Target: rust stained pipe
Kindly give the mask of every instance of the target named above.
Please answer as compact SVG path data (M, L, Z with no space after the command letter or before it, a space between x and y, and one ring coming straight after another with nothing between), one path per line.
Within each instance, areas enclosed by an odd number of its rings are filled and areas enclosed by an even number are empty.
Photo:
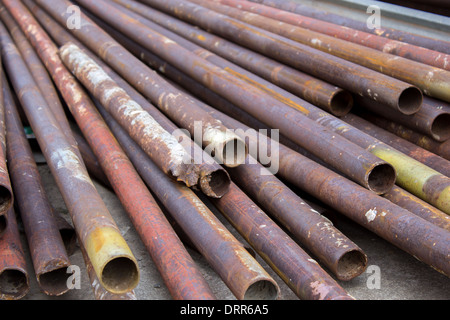
M81 104L79 108L71 108L71 111L84 135L100 163L112 186L139 233L163 277L170 287L175 297L186 299L212 299L213 295L188 254L163 215L155 200L148 190L103 120L86 93L80 90L76 92L74 83L66 82L66 88L71 88L72 95L78 97ZM65 49L75 45L69 43L61 49L60 54L64 56ZM179 272L185 277L180 278Z
M201 155L201 159L195 158L199 160L197 164L205 174L201 176L199 183L201 190L207 195L211 197L220 197L228 191L230 180L228 174L207 152L203 152L202 148L191 140L189 137L183 136L183 132L160 111L130 85L99 58L62 27L38 6L28 0L23 1L33 13L36 18L57 43L61 46L68 42L72 42L82 49L116 82L140 105L168 132L177 132L184 148L192 155ZM91 163L88 169L99 171ZM90 158L88 154L84 154L89 160ZM104 182L109 183L106 177ZM82 142L78 141L80 148ZM85 138L79 137L83 140Z
M350 295L331 277L283 231L243 192L233 183L229 193L220 199L211 200L219 210L264 259L278 274L298 297L305 300L354 300L354 298Z
M295 151L280 144L279 153L279 176L286 181L298 187L357 223L378 235L382 238L410 254L419 260L429 265L443 274L450 275L450 268L448 263L449 241L450 234L445 230L419 217L383 198L309 159ZM250 128L226 115L209 107L205 111L213 115L231 128L237 129L241 128L245 133ZM260 134L255 136L247 135L247 137L270 153L270 147L271 143L266 136ZM251 152L253 156L258 159L258 155Z
M394 171L390 165L369 154L360 157L361 153L366 153L352 143L320 126L284 103L287 101L280 101L258 88L232 75L185 50L183 51L192 59L193 69L188 68L186 61L187 56L183 54L183 62L181 68L206 85L213 84L213 88L229 99L233 100L242 107L254 114L258 114L274 127L279 127L299 143L319 154L341 170L347 173L354 179L363 185L377 192L384 192L391 187L394 181ZM373 178L380 171L387 174L382 176L386 179L379 184L372 184ZM135 32L134 26L139 26L145 30L149 29L135 20L131 20L133 29L127 30ZM212 77L213 81L209 81L199 75L196 76L196 71L200 70L208 76L206 78ZM114 24L118 15L123 19L129 19L121 15L120 11L115 10L114 20L109 21ZM260 105L265 105L266 109L271 108L271 112L260 113ZM300 104L294 105L307 114L309 112ZM108 11L108 18L112 19L112 9ZM202 63L202 68L194 67L198 63ZM95 13L102 14L97 9ZM90 6L96 4L90 2ZM303 105L307 103L302 101Z
M383 52L357 44L332 37L255 14L219 4L217 1L188 0L210 9L267 31L292 40L315 49L367 68L411 85L399 98L398 105L388 105L392 109L408 115L416 113L420 109L422 102L422 91L427 95L449 102L450 98L449 71ZM372 90L367 91L366 98L375 101L380 101L382 98ZM384 101L380 104L385 107L387 105Z
M9 222L6 230L0 238L0 300L19 300L26 296L30 289L29 276L27 269L26 259L22 245L20 235L14 210L10 209L7 214L8 222Z
M391 39L413 44L418 46L445 53L450 55L450 42L446 41L443 41L432 38L410 33L400 30L382 27L379 28L369 29L366 22L354 20L350 18L331 13L325 10L316 8L300 3L288 0L250 0L248 1L259 3L287 11L293 12L320 20L329 22L341 26L358 30Z
M354 114L349 114L341 118L341 119L354 127L391 146L403 153L450 178L450 161L436 155L405 140L400 138L389 132L378 127L358 116Z
M68 278L67 269L71 264L54 216L53 209L48 199L31 149L28 142L9 88L5 83L3 89L6 112L7 144L7 159L14 191L24 228L38 284L42 291L48 295L59 296L69 291L66 283ZM3 76L3 82L8 81Z
M95 187L90 179L86 169L63 133L59 128L55 117L46 103L20 55L9 36L5 27L1 24L1 32L2 52L12 84L34 132L71 215L72 221L96 268L97 275L110 290L115 290L114 285L110 281L118 267L125 268L132 274L137 268L136 261ZM29 30L34 36L38 28L26 28L35 24L30 14L22 7L21 3L4 1L5 7L9 6L10 12L24 29ZM125 283L133 283L135 279L130 277L123 279Z
M72 135L68 121L58 94L50 77L44 65L35 51L16 22L3 5L0 5L0 13L1 19L9 31L9 32L28 67L35 81L56 118L61 129L73 146L76 151L77 148L77 143ZM77 152L79 156L81 155Z
M216 120L207 116L194 104L181 93L177 91L143 63L118 44L105 32L96 25L82 13L81 18L81 28L70 30L74 35L105 61L126 80L135 87L182 128L186 129L194 136L195 122L201 122L202 130L203 146L214 151L214 156L227 166L236 166L243 162L247 153L246 146L238 137ZM36 2L46 10L57 20L64 25L70 15L66 9L73 4L65 0L56 2L44 0ZM235 145L234 152L227 152L228 146Z
M279 295L279 288L277 284L242 245L234 237L222 224L202 201L197 197L193 191L168 179L129 137L126 133L99 103L97 107L110 128L147 184L193 243L238 299L259 299L268 300L277 299Z
M343 40L351 42L384 52L399 56L425 64L450 71L450 55L418 46L390 39L349 28L322 21L308 17L267 6L252 3L248 1L232 0L214 0L220 3L247 11L290 24Z
M338 116L342 116L350 111L353 105L353 99L351 94L347 91L297 70L267 57L195 27L175 18L137 2L128 0L114 0L114 1L171 31L224 58L280 86L313 104ZM212 54L208 55L204 54L193 45L193 51L178 40L175 41L208 60L214 63L218 61L217 57ZM153 28L157 31L167 36L159 29Z
M427 97L425 97L421 110L413 115L405 115L395 111L396 110L385 110L381 111L378 103L357 97L355 98L355 112L362 108L369 110L380 115L385 118L410 128L415 131L425 134L439 142L443 142L450 139L450 126L448 125L450 122L450 104L448 103Z
M414 86L359 65L299 43L245 23L188 1L172 0L168 1L152 0L144 0L146 4L177 17L239 44L291 66L311 75L329 82L358 95L377 100L393 108L398 108L402 104L406 97L417 97L416 106L421 104L422 93Z
M450 139L445 142L437 142L435 139L431 138L427 135L425 135L406 127L394 121L389 120L384 118L369 111L365 111L365 112L358 114L363 118L369 121L375 125L388 131L396 135L397 136L409 141L416 145L436 154L444 158L445 159L450 160Z

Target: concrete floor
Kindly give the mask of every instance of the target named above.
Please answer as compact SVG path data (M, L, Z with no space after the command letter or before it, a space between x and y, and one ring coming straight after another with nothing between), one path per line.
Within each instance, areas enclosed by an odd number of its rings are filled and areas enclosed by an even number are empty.
M352 296L359 300L450 300L450 279L375 235L344 217L340 218L333 223L345 234L365 251L369 259L367 272L352 280L347 282L338 281ZM145 248L136 233L134 228L114 193L100 184L95 183L99 192L115 220L138 261L140 267L141 277L140 282L135 291L138 300L170 300L171 297ZM68 293L60 297L48 297L40 291L34 276L31 263L29 261L29 269L31 280L31 290L23 300L93 300L94 296L79 248L71 257L71 263L80 267L82 271L81 288L72 290ZM196 251L188 249L192 255L218 299L223 300L236 300L233 295L223 282L207 263ZM68 217L68 212L51 174L49 168L44 164L40 164L40 171L47 191L51 201L59 212ZM281 300L297 300L298 298L261 258L257 256L258 261L270 273L281 288ZM232 228L220 214L215 211L218 216L235 236L245 244L245 240ZM379 288L370 288L373 283L374 270L379 270L380 277Z

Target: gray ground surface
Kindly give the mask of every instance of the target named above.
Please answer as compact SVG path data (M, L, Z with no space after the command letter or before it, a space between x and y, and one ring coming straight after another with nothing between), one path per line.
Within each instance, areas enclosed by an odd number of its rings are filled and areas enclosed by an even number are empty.
M338 281L351 295L360 300L450 300L450 279L441 274L353 222L343 218L335 221L335 225L367 253L369 260L368 266L378 266L380 273L380 288L370 288L373 283L374 269L369 267L367 272L348 282ZM124 237L138 260L141 274L140 282L135 291L137 299L144 300L169 300L171 297L152 261L115 194L100 184L96 184L99 192L121 230ZM29 261L29 269L31 280L31 288L24 300L45 300L49 299L60 300L93 300L94 296L80 251L78 249L71 257L71 264L80 266L82 271L81 288L72 290L68 293L60 297L48 297L40 291L34 276L31 263ZM218 298L222 300L235 300L234 296L220 278L202 257L194 250L188 249L199 266L207 281ZM68 218L68 212L51 174L49 168L45 165L40 165L40 170L46 188L51 201L57 210ZM299 299L277 275L258 255L257 259L281 287L281 300L294 300ZM215 211L218 216L235 236L245 244L245 240L232 228L220 214Z

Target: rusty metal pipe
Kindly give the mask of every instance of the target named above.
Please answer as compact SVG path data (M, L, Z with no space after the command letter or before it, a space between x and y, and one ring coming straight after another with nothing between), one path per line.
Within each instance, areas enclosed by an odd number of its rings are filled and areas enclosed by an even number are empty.
M443 142L450 139L450 126L448 125L450 122L450 104L448 103L427 97L424 98L422 107L420 111L413 115L405 115L393 110L385 110L381 111L378 103L357 97L355 99L355 103L358 108L355 108L355 112L362 108L369 110L380 115L385 118L410 128L415 131L423 133L429 136L439 142Z
M351 92L371 99L375 99L395 109L410 97L414 97L416 108L421 99L421 92L413 86L404 82L332 55L258 28L187 1L175 0L166 1L154 0L145 0L146 4L210 31L218 35L238 43L250 49L268 56L318 78L325 80Z
M3 5L0 5L0 15L1 19L9 31L11 36L15 43L30 71L35 81L56 118L61 129L73 146L76 151L77 149L77 143L72 134L62 103L51 79L44 65L37 54L16 22ZM77 154L80 155L77 150Z
M213 203L230 222L264 259L280 276L298 297L305 300L355 300L351 296L312 259L283 231L243 192L233 183L229 193L220 199L212 199Z
M450 177L450 161L447 160L409 142L389 132L378 127L358 116L354 114L349 114L341 118L341 119L356 128L379 140L414 159L439 172L448 177Z
M3 76L3 93L6 112L7 146L7 158L12 183L14 187L14 192L30 250L37 281L42 291L48 295L59 296L69 291L66 283L68 278L67 269L71 264L54 217L53 209L48 199L31 149L28 142L9 88Z
M322 21L309 17L296 14L268 6L252 3L248 1L232 0L215 0L219 3L247 11L306 29L371 48L383 52L399 56L438 68L450 71L450 55L418 46L413 45L403 42L390 39L349 28Z
M220 162L228 166L236 166L243 162L247 153L245 144L220 123L215 120L204 115L198 107L177 91L141 62L113 40L109 35L95 25L83 13L81 17L82 21L80 30L74 29L70 31L93 51L116 70L121 76L133 85L182 128L189 130L194 136L195 122L201 122L202 126L203 147L212 149ZM52 14L54 18L64 25L68 16L67 8L72 4L67 1L56 2L44 0L36 2L42 7ZM236 145L235 153L225 152L229 145Z
M279 143L279 169L278 176L301 189L377 235L442 273L450 276L450 270L448 262L449 242L449 232L419 217L383 198L309 159L291 149ZM230 128L241 129L246 133L249 128L238 121L210 107L204 110L219 119ZM252 138L252 142L270 152L271 141L265 136L260 134L256 136L247 135L248 139ZM251 153L259 161L258 155Z
M359 159L367 163L362 165L360 161L356 159L363 151L350 142L325 130L285 104L286 100L282 102L256 87L238 78L200 58L184 49L183 61L179 67L183 69L205 85L212 85L212 90L216 90L222 95L232 100L241 107L261 116L274 127L279 127L299 143L305 145L313 142L316 146L308 145L311 152L322 153L322 157L330 161L341 170L347 173L360 183L379 192L391 187L393 183L393 168L386 163L370 155ZM372 183L371 175L377 173L377 169L381 169L381 173L387 172L387 178L378 190ZM132 30L138 25L146 31L148 28L133 19ZM260 113L260 105L265 105L267 110L272 108L272 112ZM112 17L112 8L107 11L112 23L116 22L116 16ZM192 69L187 68L187 55L192 61ZM308 113L302 105L295 104L301 111ZM183 49L167 39L170 43L178 48L177 52ZM198 62L202 64L202 68L195 67ZM208 77L200 76L207 71ZM121 16L120 12L115 10L116 15ZM391 175L392 179L389 179L389 168ZM330 156L331 152L337 156ZM122 16L122 19L130 19ZM96 13L101 14L97 9ZM210 77L213 81L208 81ZM200 70L199 74L195 73Z
M195 27L180 20L144 5L135 1L125 0L113 0L123 6L130 9L146 18L208 50L276 84L297 95L305 100L326 110L337 116L341 116L349 112L353 105L353 98L349 92L326 82L313 77L267 57ZM202 57L218 65L219 59L211 53L210 55L203 54ZM180 40L174 40L178 43L190 50L200 55L201 53L195 45L191 48L186 46ZM153 27L154 30L168 37L168 34L162 31Z
M379 28L369 29L366 22L356 20L329 12L325 10L306 5L307 4L289 0L249 0L249 1L263 4L269 6L292 12L320 20L329 22L340 26L354 29L391 39L409 43L418 46L445 53L450 55L450 42L436 39L415 34L392 28L386 28L382 26Z
M415 144L448 160L450 160L450 139L445 142L437 142L435 139L431 138L427 135L422 134L416 131L410 129L398 123L384 118L369 111L365 111L364 113L358 114L363 118L369 121L375 125L388 131L398 136Z
M419 110L422 102L422 93L445 101L450 102L450 86L449 82L450 72L445 70L383 52L357 44L288 24L255 14L219 4L217 1L189 0L215 11L284 37L348 61L410 84L415 86L407 90L399 99L398 105L389 105L392 109L408 115L413 114ZM380 97L374 95L374 92L370 91L367 98L371 100L380 101ZM385 102L380 103L385 106Z
M22 245L20 235L14 210L10 209L7 214L8 222L8 226L5 232L0 238L0 300L19 300L26 296L30 289L29 276L27 269L26 259Z
M98 276L108 289L115 291L115 274L120 268L120 273L127 269L126 274L131 275L137 270L137 263L101 198L91 181L85 167L81 162L63 133L56 124L56 120L41 94L26 66L8 34L6 28L1 24L1 32L2 52L11 82L30 123L63 197L72 219L74 225L95 267ZM37 25L21 3L4 1L3 3L22 28L29 31L29 40L35 45L40 42L39 28L29 28L30 25ZM128 288L136 282L134 277L124 277L123 284ZM43 49L38 44L36 47Z
M168 179L129 137L121 127L101 105L97 104L99 110L109 127L128 155L147 184L184 231L190 238L192 242L218 274L238 299L276 299L279 294L279 289L277 284L247 251L222 224L196 195L193 191Z
M200 189L207 195L211 197L220 197L228 191L230 180L228 174L207 152L203 152L202 148L194 142L187 136L183 137L183 132L160 111L138 92L127 82L116 73L107 65L74 37L63 28L38 6L29 1L25 0L24 3L33 13L36 18L57 43L61 46L68 42L72 42L82 49L116 82L143 108L168 132L178 132L183 146L192 156L200 155L202 156L194 159L198 160L197 164L200 168L202 175L199 182ZM95 170L94 166L88 166L88 168ZM88 159L90 158L88 154L84 154Z

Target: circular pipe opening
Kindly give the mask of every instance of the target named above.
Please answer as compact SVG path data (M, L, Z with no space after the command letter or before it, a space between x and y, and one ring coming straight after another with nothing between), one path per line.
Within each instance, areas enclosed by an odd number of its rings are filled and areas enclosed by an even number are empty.
M210 197L216 198L220 198L224 196L229 190L231 182L231 180L228 174L225 170L217 170L207 175L200 177L200 186L203 193Z
M422 105L423 101L423 94L417 87L411 87L404 90L401 94L398 100L398 110L402 113L406 115L411 115L417 113L420 109Z
M69 290L69 285L67 281L71 275L70 273L67 273L67 268L65 267L63 268L55 269L55 270L38 275L37 279L41 288L45 293L49 295L58 296L63 294Z
M276 300L279 295L279 290L278 286L271 281L267 280L259 280L250 285L245 294L243 300Z
M102 273L102 277L101 281L105 288L112 293L119 294L128 292L134 289L137 285L139 281L139 271L137 266L135 262L128 258L124 257L120 257L112 260L107 263L103 269Z
M443 142L449 139L450 139L450 114L445 113L436 117L433 122L431 127L431 131L433 135L434 138L440 142Z
M235 138L226 142L223 148L222 153L222 157L224 165L231 168L236 167L244 163L246 158L247 158L248 152L247 146L244 141L237 138Z
M350 92L343 90L336 92L331 98L330 105L330 110L332 114L338 117L341 117L349 113L353 107L354 103L354 100L352 95Z
M337 266L337 276L340 280L347 281L352 279L358 276L364 272L367 266L367 256L362 252L358 250L353 250L344 254L339 260Z
M0 293L13 299L19 299L26 295L29 289L28 277L23 271L10 269L3 271L0 275Z
M396 179L396 172L393 166L387 163L386 163L376 165L369 173L368 176L368 185L369 189L378 194L383 194L388 192L394 186Z
M0 212L6 212L11 208L13 200L12 194L10 190L8 188L0 186Z

